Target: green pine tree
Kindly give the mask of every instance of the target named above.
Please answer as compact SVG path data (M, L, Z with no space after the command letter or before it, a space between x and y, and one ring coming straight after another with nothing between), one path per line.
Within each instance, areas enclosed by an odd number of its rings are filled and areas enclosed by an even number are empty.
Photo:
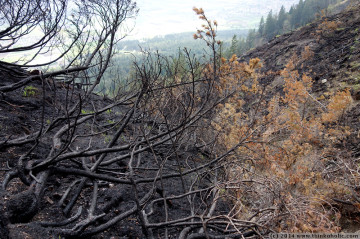
M272 38L276 35L276 19L273 15L271 10L268 15L266 19L265 27L264 31L264 35L266 39L270 40Z
M262 37L264 34L265 24L264 17L262 16L259 26L258 32L260 37Z
M282 6L279 12L277 23L278 31L279 34L283 33L284 25L285 20L286 22L287 17L286 13L285 8L286 7Z
M228 58L230 58L233 54L237 54L237 55L239 54L238 49L239 48L238 43L239 43L236 35L234 35L231 42L230 48L225 52L225 56Z

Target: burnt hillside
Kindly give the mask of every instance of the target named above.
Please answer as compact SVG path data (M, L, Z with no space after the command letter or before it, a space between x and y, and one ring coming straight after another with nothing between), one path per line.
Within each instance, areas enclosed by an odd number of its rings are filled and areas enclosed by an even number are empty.
M314 57L305 63L304 69L311 75L315 82L315 90L339 89L345 87L351 87L355 91L359 90L360 78L359 72L360 68L360 28L359 30L360 18L359 12L360 5L356 4L342 12L332 16L325 17L295 31L274 38L266 44L251 50L241 57L241 60L247 60L258 57L264 62L264 72L269 70L276 71L283 69L292 55L294 54L300 57L302 51L308 46L314 53ZM320 82L326 78L327 82L324 86Z
M322 19L298 30L279 37L249 52L240 59L241 65L236 59L219 61L221 45L215 38L216 21L208 21L202 9L193 8L197 15L207 24L195 34L195 38L206 42L211 52L205 65L185 48L183 62L177 62L158 54L145 54L141 62L134 65L134 75L125 86L120 85L115 98L110 99L94 93L113 55L111 50L117 41L106 41L100 34L94 54L84 51L79 58L75 57L67 68L49 72L33 71L27 66L0 62L0 238L20 239L25 238L181 238L261 238L272 232L333 232L358 230L360 194L359 189L359 114L360 58L359 47L360 3L339 14ZM302 62L298 70L311 76L315 81L309 94L307 89L299 93L305 100L293 105L275 98L277 93L284 95L286 77L280 73L294 54L300 56L306 46L314 52L314 57ZM332 121L316 122L324 112L330 111L331 92L350 88L354 99L348 94L341 98L346 101ZM114 37L120 23L116 15L107 35ZM34 3L24 15L24 27L28 22L26 16L40 7ZM121 3L132 2L107 0L122 9ZM88 51L87 42L78 42L75 37L74 43L81 44ZM59 20L67 5L60 5ZM259 60L248 61L253 58L260 58L264 65L260 70ZM103 23L108 23L107 12L99 11L104 14ZM322 101L314 99L329 92ZM50 19L35 18L42 24ZM293 116L294 109L302 112ZM79 14L88 14L79 8ZM273 112L267 105L273 103ZM259 84L252 84L257 78ZM91 10L103 5L95 5Z
M360 141L356 135L360 127L360 109L359 105L360 93L360 4L356 3L341 12L337 14L322 18L297 30L274 38L266 44L263 45L249 51L240 58L241 61L248 61L249 59L259 57L264 64L263 72L271 71L276 72L284 69L290 58L294 55L300 58L305 47L309 47L314 53L313 57L303 62L302 67L297 69L301 73L306 73L310 75L314 81L313 89L312 90L317 97L327 92L335 92L342 89L349 88L355 102L353 109L349 111L346 118L354 130L351 145L358 154L360 150L358 144ZM283 83L280 76L271 74L273 76L266 76L262 78L264 84L269 84L277 90L282 89Z

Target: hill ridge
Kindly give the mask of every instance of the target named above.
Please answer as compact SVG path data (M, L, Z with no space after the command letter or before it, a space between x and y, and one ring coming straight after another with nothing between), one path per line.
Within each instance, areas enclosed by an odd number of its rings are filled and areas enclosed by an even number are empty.
M264 64L264 71L272 70L276 71L284 68L288 60L293 54L300 55L304 47L308 46L314 53L314 58L307 62L305 68L309 69L309 72L315 81L315 87L319 87L319 83L323 78L330 82L326 88L337 88L341 87L335 84L342 82L350 84L355 83L353 79L359 77L356 72L360 69L358 64L360 57L360 32L358 27L360 24L360 4L356 4L343 12L315 21L299 29L274 38L267 43L257 47L249 51L240 57L240 61L247 61L252 58L260 58ZM324 20L329 24L335 24L325 30ZM343 69L349 69L348 71Z

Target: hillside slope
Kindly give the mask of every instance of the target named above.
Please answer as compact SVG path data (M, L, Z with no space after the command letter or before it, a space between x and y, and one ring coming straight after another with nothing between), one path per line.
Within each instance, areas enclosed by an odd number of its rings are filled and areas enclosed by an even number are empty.
M360 23L360 4L357 4L347 10L338 14L324 18L308 25L297 30L275 38L268 43L251 50L241 57L241 60L247 60L258 57L264 62L264 72L269 70L276 71L283 69L292 55L296 54L298 57L307 45L314 53L314 57L307 62L305 67L315 81L315 90L337 89L347 87L351 87L355 91L359 89L360 77L359 71L360 69L360 31L359 27ZM325 85L320 82L325 79L328 81Z
M167 62L155 54L145 59L147 64L137 65L137 76L130 88L119 92L117 98L109 99L83 91L75 82L65 80L78 75L65 71L54 73L32 73L22 68L0 62L0 179L0 238L210 238L248 238L276 231L298 232L331 231L357 231L360 211L359 174L359 115L359 39L360 3L339 14L327 18L275 39L241 57L241 61L259 57L263 63L263 75L259 75L259 85L268 86L264 101L260 90L243 90L241 97L259 100L252 105L237 101L236 109L231 106L231 97L238 92L232 88L245 86L232 84L233 71L226 75L226 70L201 71L193 67L202 65L190 56L186 58L189 66L179 84L179 74L173 74ZM314 80L311 96L316 97L350 87L355 100L350 111L341 116L344 124L352 127L351 133L324 151L325 144L331 141L323 134L324 141L320 142L301 138L284 150L287 135L296 131L283 122L280 130L271 128L276 119L280 121L285 109L290 116L291 110L282 108L266 119L268 99L275 98L275 93L283 93L284 79L280 72L294 54L300 56L306 46L315 53L298 70L302 73L307 72ZM230 93L226 92L222 96L214 86L224 73L227 77ZM344 187L346 175L341 170L346 163L352 163L355 177ZM308 119L314 115L310 106L307 113L299 122L317 125L324 131L331 129ZM255 69L244 64L243 76L248 84L253 79L245 75L255 75ZM323 197L318 211L310 200L314 191ZM229 138L236 145L228 150L220 140ZM221 104L229 99L221 117ZM306 185L296 175L306 175ZM234 58L231 67L242 67ZM313 227L299 228L305 222ZM320 217L326 224L312 225L319 222ZM336 193L327 191L329 184ZM162 69L166 71L166 77L161 76ZM284 152L296 155L284 157ZM323 156L330 152L338 155ZM335 179L343 184L334 185ZM280 168L287 160L290 164ZM305 186L314 185L309 191ZM292 121L285 117L283 121ZM200 73L207 71L214 74ZM191 74L192 81L187 81Z
M360 123L359 119L360 115L360 27L360 3L357 3L342 12L332 16L327 17L312 23L297 30L275 38L268 43L251 50L239 58L240 62L247 62L253 58L257 58L261 59L263 66L262 70L264 74L260 80L261 83L270 87L273 94L281 92L284 86L284 81L280 73L286 66L289 61L295 54L299 59L306 46L314 52L314 56L303 62L301 66L296 69L301 74L305 73L313 78L312 94L321 102L321 98L347 88L350 89L354 101L350 110L344 114L342 124L350 127L352 133L338 146L339 150L345 149L350 151L355 163L359 159L360 151L360 140L359 136ZM341 211L342 217L340 223L343 231L352 232L358 231L359 227L355 221L359 214L358 210L353 203L346 201L335 199L334 205ZM274 72L269 74L270 71Z
M360 124L358 118L360 111L357 103L360 99L360 6L360 2L342 12L319 20L297 30L275 38L268 43L251 50L242 56L239 61L247 61L252 58L260 58L264 64L263 71L266 72L270 71L277 72L284 69L289 60L294 54L298 57L301 57L301 53L305 47L309 47L314 53L314 57L307 60L302 68L296 69L301 73L306 73L310 75L314 81L313 88L313 92L316 96L320 96L326 92L335 92L349 87L355 101L354 109L349 117L355 129L360 129ZM275 88L282 88L283 83L280 76L276 74L262 78L263 83L270 83Z

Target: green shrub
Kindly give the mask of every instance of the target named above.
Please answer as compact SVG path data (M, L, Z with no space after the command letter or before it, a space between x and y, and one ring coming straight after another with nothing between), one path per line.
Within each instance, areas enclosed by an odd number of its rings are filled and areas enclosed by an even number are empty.
M33 86L29 85L30 86L26 86L23 91L23 96L26 97L32 97L38 94L39 93L39 89Z

